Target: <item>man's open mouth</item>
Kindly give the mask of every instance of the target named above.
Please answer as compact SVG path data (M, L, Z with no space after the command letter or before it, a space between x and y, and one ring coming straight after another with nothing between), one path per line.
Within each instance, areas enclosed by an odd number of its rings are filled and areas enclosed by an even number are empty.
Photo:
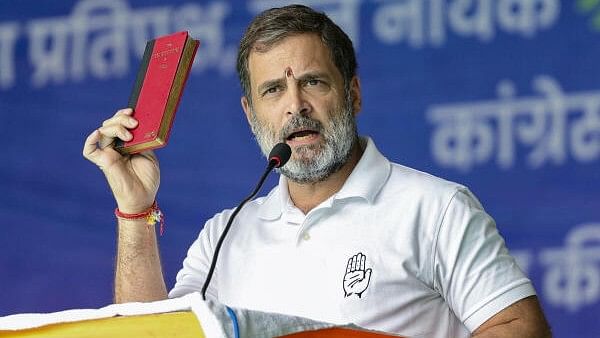
M319 135L319 131L309 130L300 130L290 134L290 135L285 139L289 141L296 140L302 140L317 136Z

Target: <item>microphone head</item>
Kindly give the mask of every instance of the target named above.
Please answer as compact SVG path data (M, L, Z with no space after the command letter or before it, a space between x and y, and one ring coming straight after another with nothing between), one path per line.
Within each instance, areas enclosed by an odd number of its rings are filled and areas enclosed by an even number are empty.
M277 143L272 149L268 157L269 163L274 163L274 168L278 168L286 164L289 159L290 159L291 155L291 149L289 145L285 143Z

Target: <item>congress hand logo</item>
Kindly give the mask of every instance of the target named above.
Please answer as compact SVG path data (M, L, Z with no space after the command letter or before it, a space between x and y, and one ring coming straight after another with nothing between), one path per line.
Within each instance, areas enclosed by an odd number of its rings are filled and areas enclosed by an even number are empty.
M346 298L354 294L361 298L362 293L368 288L372 272L371 268L366 269L366 256L359 252L348 260L346 271L343 281L343 286Z

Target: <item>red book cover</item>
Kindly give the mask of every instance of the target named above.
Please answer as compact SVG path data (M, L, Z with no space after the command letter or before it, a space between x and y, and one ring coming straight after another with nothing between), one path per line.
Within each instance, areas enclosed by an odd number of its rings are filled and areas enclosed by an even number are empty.
M179 32L169 35L160 37L148 42L146 48L140 69L129 102L129 107L134 109L133 115L139 122L137 127L130 130L133 136L132 140L125 142L119 142L115 148L124 153L135 153L164 146L168 139L176 110L198 46L198 41L191 38L187 32Z

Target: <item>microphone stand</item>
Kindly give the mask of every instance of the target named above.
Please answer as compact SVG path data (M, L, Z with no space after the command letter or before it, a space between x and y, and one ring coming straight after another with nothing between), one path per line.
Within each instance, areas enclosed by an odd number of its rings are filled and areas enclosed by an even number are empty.
M267 167L255 188L250 195L246 197L232 213L217 243L209 271L201 291L202 299L206 300L205 294L214 273L220 250L226 236L235 218L244 205L256 195L264 183L268 175L272 170L274 168L278 168L285 164L291 155L291 149L286 143L279 143L274 147L269 156L269 162Z

